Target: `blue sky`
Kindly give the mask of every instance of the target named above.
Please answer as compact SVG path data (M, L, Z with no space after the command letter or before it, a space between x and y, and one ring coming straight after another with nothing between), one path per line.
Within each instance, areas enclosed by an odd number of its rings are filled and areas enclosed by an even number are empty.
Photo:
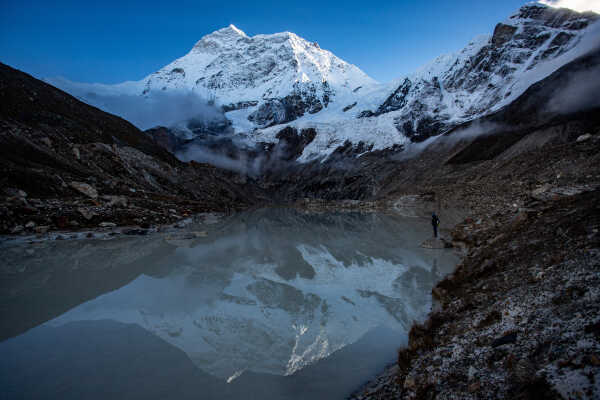
M485 0L373 1L320 1L306 0L301 2L281 1L214 1L208 2L183 0L154 2L150 1L119 1L105 0L101 2L73 1L1 0L0 5L0 61L38 77L63 76L74 81L112 83L140 79L186 53L202 36L232 23L250 35L288 31L294 32L308 40L318 42L321 47L358 66L375 79L388 81L412 70L441 54L462 49L475 35L491 33L496 23L502 21L527 1L520 0L489 1Z

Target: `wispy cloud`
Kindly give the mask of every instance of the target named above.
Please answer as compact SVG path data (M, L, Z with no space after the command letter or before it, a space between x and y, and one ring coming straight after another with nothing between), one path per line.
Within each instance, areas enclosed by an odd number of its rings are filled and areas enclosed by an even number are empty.
M567 8L575 10L580 12L585 11L593 11L600 14L600 1L596 0L539 0L539 3L545 4L554 7Z

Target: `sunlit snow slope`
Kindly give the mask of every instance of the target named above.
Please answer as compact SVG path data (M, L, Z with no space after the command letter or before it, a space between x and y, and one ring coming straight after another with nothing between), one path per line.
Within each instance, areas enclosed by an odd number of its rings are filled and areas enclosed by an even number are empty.
M222 107L234 130L253 142L276 141L276 134L286 125L316 129L317 137L304 151L302 159L306 160L328 154L345 141L373 143L375 150L409 142L419 142L440 134L462 122L482 116L512 102L532 84L544 78L566 63L600 45L599 15L552 8L530 2L496 27L492 35L476 37L461 51L439 57L413 73L386 84L378 84L358 68L338 58L330 52L289 32L250 37L232 25L203 37L189 53L140 81L111 85L73 83L63 79L53 79L49 82L93 104L95 95L135 95L143 99L162 92L194 92Z

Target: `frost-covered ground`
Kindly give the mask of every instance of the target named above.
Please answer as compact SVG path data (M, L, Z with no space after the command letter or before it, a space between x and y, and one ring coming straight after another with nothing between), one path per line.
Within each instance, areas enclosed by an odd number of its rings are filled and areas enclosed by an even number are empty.
M442 305L425 324L412 327L408 348L400 352L397 364L355 394L353 399L440 398L482 399L529 398L560 399L597 399L600 393L600 297L600 210L598 206L600 175L598 156L600 137L597 127L592 135L579 142L547 146L499 162L494 160L467 165L437 168L435 180L412 188L413 192L435 192L443 203L471 208L470 216L452 231L453 243L464 251L464 257L456 272L434 288L433 292ZM427 162L420 158L415 164ZM439 214L444 222L444 210Z

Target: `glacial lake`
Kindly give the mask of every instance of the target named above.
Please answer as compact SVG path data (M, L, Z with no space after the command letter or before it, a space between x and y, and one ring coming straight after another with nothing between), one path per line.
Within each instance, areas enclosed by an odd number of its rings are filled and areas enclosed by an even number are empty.
M93 239L0 244L0 385L3 399L343 399L396 360L396 350L407 343L407 333L413 322L423 320L432 307L431 288L454 268L459 259L449 250L425 250L418 245L432 235L429 221L390 214L349 212L310 213L276 207L243 213L223 219L192 225L175 232L135 236L121 236L108 240Z

